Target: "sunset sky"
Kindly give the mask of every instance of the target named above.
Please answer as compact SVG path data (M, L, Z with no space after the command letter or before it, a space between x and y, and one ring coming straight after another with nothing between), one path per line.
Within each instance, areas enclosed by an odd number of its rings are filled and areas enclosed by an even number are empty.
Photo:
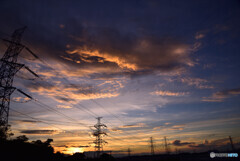
M171 150L192 151L210 150L215 148L222 149L230 149L228 136L232 137L236 147L240 145L240 46L240 1L236 0L183 0L179 1L163 0L91 0L87 1L79 0L41 0L37 1L27 0L22 1L6 0L0 0L0 37L9 39L14 30L27 25L21 42L41 58L36 59L24 49L19 56L18 62L24 64L41 77L31 81L35 77L23 68L15 77L14 85L37 100L28 101L24 95L16 91L12 95L9 120L14 136L25 135L32 140L44 140L52 137L55 150L70 154L77 152L94 151L94 138L91 134L93 126L97 122L96 117L103 117L102 122L108 126L107 130L108 136L103 138L108 142L103 149L108 151L123 152L130 148L133 153L150 153L149 139L153 137L156 152L164 152L163 139L166 135ZM2 41L0 46L1 58L6 49L6 44Z

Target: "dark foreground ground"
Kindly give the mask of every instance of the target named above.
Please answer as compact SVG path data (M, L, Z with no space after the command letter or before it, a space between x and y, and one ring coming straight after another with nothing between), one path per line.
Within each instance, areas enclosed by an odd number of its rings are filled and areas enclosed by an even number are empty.
M210 152L200 153L189 153L181 154L173 155L175 154L169 155L156 155L152 156L148 155L144 156L135 156L119 158L115 158L110 155L106 154L102 154L99 159L87 159L84 153L77 153L73 155L69 156L65 156L64 154L60 153L54 153L51 145L52 139L49 139L43 142L39 140L31 142L26 142L26 137L22 137L15 140L9 140L11 141L4 140L0 140L0 161L84 161L82 160L91 161L223 161L240 160L240 157L234 158L222 158L218 157L212 158L210 156ZM240 154L239 150L234 152Z
M233 161L240 160L240 158L239 157L235 158L222 158L218 157L212 158L210 157L210 153L208 152L204 152L206 153L195 153L187 154L169 155L164 155L146 156L137 156L122 158L116 159L116 161L230 161L235 160ZM239 155L239 152L238 153Z

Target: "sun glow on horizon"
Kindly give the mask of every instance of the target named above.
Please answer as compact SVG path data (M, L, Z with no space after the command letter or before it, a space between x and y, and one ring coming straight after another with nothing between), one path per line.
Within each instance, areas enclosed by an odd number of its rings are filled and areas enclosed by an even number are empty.
M62 151L62 153L67 154L72 154L70 155L77 153L83 153L84 151L84 149L82 148L74 147L71 147L67 148L67 149Z

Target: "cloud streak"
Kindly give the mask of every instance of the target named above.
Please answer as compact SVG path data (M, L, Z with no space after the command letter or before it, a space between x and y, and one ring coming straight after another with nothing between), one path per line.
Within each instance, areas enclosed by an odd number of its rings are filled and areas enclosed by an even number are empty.
M21 130L23 131L19 131L24 134L35 135L44 135L55 134L59 132L56 130Z
M194 86L200 89L210 89L214 88L214 86L208 85L208 81L206 79L198 78L192 78L188 77L190 78L185 77L187 78L182 78L181 77L180 82L188 84L190 86Z
M139 123L138 124L126 125L120 126L118 127L122 129L133 128L144 127L147 125L144 123Z
M240 88L237 88L233 89L229 89L217 92L212 94L212 96L208 97L203 97L202 101L207 102L222 102L226 99L237 95L240 95Z
M119 94L115 89L115 87L118 88L118 86L111 87L107 88L104 88L100 89L99 87L87 85L79 85L75 84L63 85L55 85L57 86L42 84L36 84L32 83L27 85L30 92L37 93L40 95L42 95L50 97L60 103L76 103L77 101L86 100L92 99L103 98L117 97ZM59 108L72 108L68 105L58 105Z
M186 92L178 92L164 91L158 90L160 91L156 91L149 93L153 95L164 96L183 96L189 94Z
M195 144L194 142L181 142L180 140L176 140L172 142L172 145L177 146L183 146Z

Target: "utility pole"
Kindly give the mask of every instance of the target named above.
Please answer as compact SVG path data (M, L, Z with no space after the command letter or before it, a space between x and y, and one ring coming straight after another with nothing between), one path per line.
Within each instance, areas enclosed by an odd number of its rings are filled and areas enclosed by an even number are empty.
M95 142L94 140L95 145L95 149L97 156L98 159L100 156L100 154L103 150L103 145L106 143L108 143L102 139L103 137L103 136L107 135L104 129L108 127L106 125L101 123L101 118L103 117L97 117L98 122L93 126L97 129L93 131L93 134L96 138Z
M20 43L21 41L22 35L27 27L23 27L14 31L12 35L10 40L5 39L1 39L4 41L8 43L9 43L8 47L2 58L0 60L0 127L3 131L5 133L7 129L8 124L8 120L10 103L10 99L11 95L14 91L17 88L12 86L15 74L23 67L24 67L31 73L37 77L39 76L23 64L21 64L17 63L18 57L18 56L24 47L28 52L29 52L36 58L38 57L28 48ZM22 91L18 89L17 89L19 92L30 98L32 98L31 97Z
M169 149L166 136L164 136L164 145L166 154L169 154L170 153L170 149Z
M233 152L235 149L233 143L232 138L230 135L229 138L232 150Z
M10 101L10 97L16 88L12 86L13 82L14 76L24 65L22 64L18 64L17 62L18 56L24 47L24 46L20 44L21 39L22 35L26 28L26 27L15 30L11 37L11 40L4 40L10 43L5 53L1 59L0 60L1 65L0 66L0 127L6 130L8 124L8 120Z
M151 154L154 155L154 146L153 139L154 138L150 137L150 143L151 147L150 145L151 149Z
M128 149L128 157L132 156L131 155L131 151L129 147Z

